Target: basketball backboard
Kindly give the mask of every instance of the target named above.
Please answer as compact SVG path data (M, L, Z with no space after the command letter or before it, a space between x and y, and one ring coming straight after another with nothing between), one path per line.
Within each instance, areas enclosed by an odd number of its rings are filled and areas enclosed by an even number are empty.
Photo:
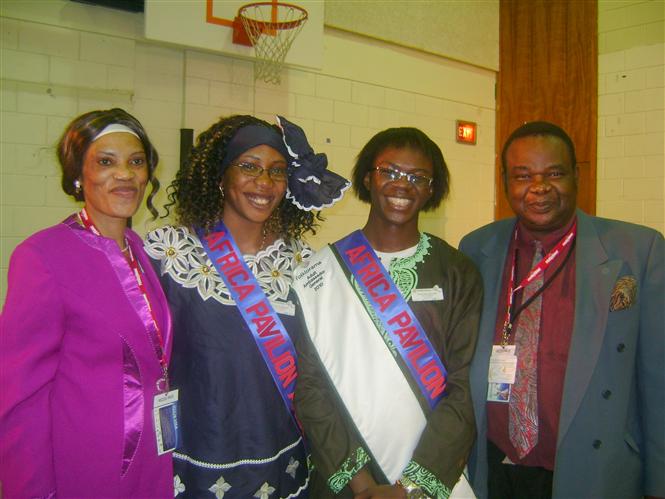
M251 1L221 0L145 0L145 35L148 39L212 51L233 56L254 57L254 48L233 43L233 21L240 7ZM322 68L323 46L323 26L324 0L301 0L294 3L306 9L308 13L308 19L286 56L286 64L318 69Z

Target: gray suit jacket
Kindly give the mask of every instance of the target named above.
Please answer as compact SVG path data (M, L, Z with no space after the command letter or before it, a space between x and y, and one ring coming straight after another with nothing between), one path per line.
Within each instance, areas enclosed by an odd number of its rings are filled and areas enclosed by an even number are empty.
M575 317L562 399L553 487L553 498L633 498L645 495L665 496L665 338L664 239L659 232L637 225L589 216L578 210L578 231L575 251L576 265ZM488 366L494 332L503 268L516 218L494 222L465 236L459 248L474 260L483 277L485 296L476 353L471 367L470 380L478 434L469 462L469 471L474 489L479 498L487 497L487 443L486 404ZM623 310L610 311L610 302L617 279L633 276L637 282L637 296L632 306Z

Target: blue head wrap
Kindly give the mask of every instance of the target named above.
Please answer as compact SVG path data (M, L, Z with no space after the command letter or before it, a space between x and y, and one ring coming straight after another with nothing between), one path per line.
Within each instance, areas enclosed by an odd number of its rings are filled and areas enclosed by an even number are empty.
M229 165L241 155L248 150L261 145L267 145L278 151L285 159L288 162L290 156L282 138L278 132L274 129L263 125L253 124L239 128L226 147L226 152L220 167L223 173Z
M323 153L315 153L309 144L303 129L280 116L277 116L277 122L282 131L284 142L288 151L289 175L286 197L299 208L306 211L317 210L331 206L343 197L343 193L351 186L351 182L339 175L327 169L327 156Z
M258 124L248 125L239 129L227 144L225 155L220 166L223 173L230 164L246 151L260 145L268 145L284 156L288 166L288 180L286 197L301 210L311 211L329 207L342 198L343 194L351 185L349 181L337 174L327 170L327 156L322 153L314 153L302 128L277 115L277 121L282 132L282 136L274 129Z

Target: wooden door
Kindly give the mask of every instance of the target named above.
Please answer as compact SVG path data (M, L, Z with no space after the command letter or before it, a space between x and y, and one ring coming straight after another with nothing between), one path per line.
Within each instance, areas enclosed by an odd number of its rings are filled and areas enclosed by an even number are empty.
M513 214L505 196L501 171L501 150L506 139L514 129L527 121L542 120L553 122L566 130L574 142L580 175L578 198L578 206L588 213L595 214L596 197L597 99L597 0L500 0L500 66L497 85L496 160L495 188L496 194L495 219L504 218Z

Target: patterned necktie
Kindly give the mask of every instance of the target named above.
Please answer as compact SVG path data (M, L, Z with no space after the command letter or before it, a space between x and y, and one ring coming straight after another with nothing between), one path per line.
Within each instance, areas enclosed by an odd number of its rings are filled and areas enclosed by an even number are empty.
M517 369L515 382L511 390L509 406L509 434L510 440L517 452L520 459L524 458L538 442L538 412L537 389L537 359L541 318L542 294L540 294L519 315L515 329L515 340L517 360ZM529 299L544 284L544 276L541 274L524 288L522 299L522 303ZM533 269L543 258L542 244L538 241L534 241L536 248L532 264Z

